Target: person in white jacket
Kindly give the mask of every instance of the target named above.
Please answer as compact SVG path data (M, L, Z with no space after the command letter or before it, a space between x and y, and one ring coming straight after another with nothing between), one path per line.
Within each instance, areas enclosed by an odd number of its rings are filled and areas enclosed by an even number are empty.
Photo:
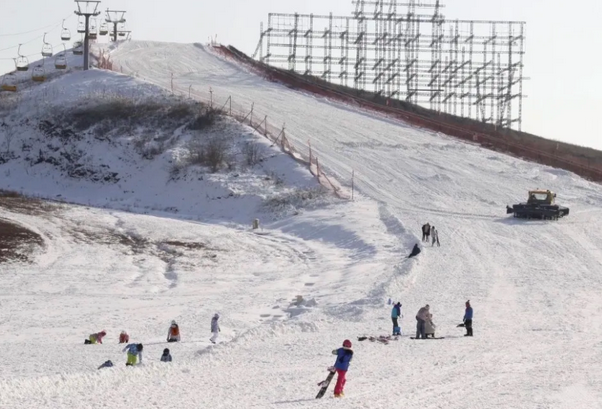
M219 333L220 332L220 328L218 324L219 315L217 312L213 317L211 323L211 331L213 334L211 338L210 339L211 342L215 344Z
M426 338L430 336L430 334L432 338L435 338L436 325L433 322L432 316L433 317L432 313L428 313L428 318L425 323L425 332Z
M438 235L438 232L435 227L436 226L432 226L431 228L432 246L433 247L437 242L438 248L440 245L439 239Z

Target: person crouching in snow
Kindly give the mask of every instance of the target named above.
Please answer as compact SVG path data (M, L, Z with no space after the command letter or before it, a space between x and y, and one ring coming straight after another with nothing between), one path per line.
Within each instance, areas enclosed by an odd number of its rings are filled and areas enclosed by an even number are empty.
M172 362L172 357L168 348L164 348L163 353L160 359L161 362Z
M97 342L101 344L102 344L102 339L105 335L106 337L106 331L102 331L98 333L92 334L89 337L89 339L86 339L84 343L87 344L96 344Z
M211 331L213 334L209 341L215 344L219 333L221 331L218 322L219 318L219 314L217 313L212 317L211 324Z
M127 359L126 366L131 366L136 365L137 361L137 357L139 359L139 363L142 363L142 358L143 344L129 344L121 351L125 352L127 349Z
M433 322L432 317L433 317L432 313L428 313L427 318L425 322L425 335L427 339L431 334L431 338L435 338L435 334L436 326Z
M180 336L179 327L175 320L172 320L170 328L168 329L167 342L170 343L175 342L179 342L180 340Z
M129 343L129 335L123 330L122 330L119 336L119 344L128 343Z
M352 344L351 341L346 339L343 343L342 347L332 351L333 355L337 355L336 363L335 361L334 367L337 373L337 379L334 392L335 397L344 397L344 388L346 381L346 374L353 356Z

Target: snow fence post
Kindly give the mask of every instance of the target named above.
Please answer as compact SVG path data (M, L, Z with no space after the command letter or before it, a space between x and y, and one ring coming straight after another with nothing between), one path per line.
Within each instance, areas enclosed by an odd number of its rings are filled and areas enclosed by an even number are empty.
M353 202L354 199L354 170L352 170L352 189L351 198Z
M260 222L258 218L255 218L253 221L252 225L252 229L257 230L255 229L259 229Z

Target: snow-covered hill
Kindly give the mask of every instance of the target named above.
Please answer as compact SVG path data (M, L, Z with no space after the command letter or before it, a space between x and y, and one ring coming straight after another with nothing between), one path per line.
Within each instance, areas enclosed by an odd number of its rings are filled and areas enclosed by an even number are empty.
M9 358L0 376L0 406L73 407L474 407L601 407L601 187L567 172L519 160L338 103L301 93L267 81L198 45L128 42L111 52L115 63L144 80L164 88L192 89L191 96L205 99L200 90L212 89L212 98L254 107L276 124L286 123L288 138L301 148L309 139L327 171L346 185L354 169L360 196L354 203L324 199L300 210L270 217L269 236L254 235L242 228L254 212L239 221L222 206L209 216L190 203L195 197L174 198L193 185L183 182L147 216L67 206L59 219L56 214L25 215L3 210L0 217L16 219L44 237L48 247L36 265L12 267L3 298L0 331L7 335L0 345ZM70 180L50 172L27 176L35 168L14 159L1 166L2 188L19 188L28 193L54 194L49 183L56 181L72 200L94 197L97 205L114 206L115 201L101 202L115 186ZM402 302L404 336L414 333L414 313L429 302L442 340L425 342L404 338L386 345L356 340L356 336L386 334L391 331L389 297ZM557 222L519 221L507 217L504 206L524 199L528 190L537 187L555 190L559 203L571 208L570 216ZM353 341L356 354L348 375L345 399L314 400L316 386L333 360L329 352L347 338ZM137 340L147 344L146 364L130 370L122 366L116 339L119 328L126 327ZM148 194L160 166L168 159L157 158L149 162L130 185L138 212L158 201ZM164 330L172 317L182 323L185 341L174 347L174 363L158 363ZM417 259L404 260L425 221L438 227L442 247L425 246ZM465 338L457 327L467 298L475 305L474 338ZM214 309L223 313L223 344L208 347L209 319ZM83 346L81 338L105 326L111 342L100 346ZM298 294L317 299L316 307L290 308L290 299ZM284 187L309 187L313 180L299 168L298 179L288 179ZM99 72L64 79L85 90L88 76L110 76ZM117 368L94 371L108 357L121 364ZM134 80L112 74L105 87ZM211 225L177 220L182 216L207 218ZM178 207L179 214L158 214L165 205ZM296 170L293 161L274 168ZM14 358L27 354L26 364Z

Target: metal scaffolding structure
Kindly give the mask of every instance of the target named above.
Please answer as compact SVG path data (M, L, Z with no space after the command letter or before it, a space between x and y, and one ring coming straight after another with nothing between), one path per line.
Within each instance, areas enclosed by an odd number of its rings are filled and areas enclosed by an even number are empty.
M521 129L522 103L523 59L525 44L525 22L478 20L447 20L442 13L443 2L425 3L415 0L356 0L352 16L270 13L266 30L260 25L260 39L253 57L269 65L294 71L305 75L316 76L332 83L377 93L388 98L403 100L440 112L471 118L502 127Z

